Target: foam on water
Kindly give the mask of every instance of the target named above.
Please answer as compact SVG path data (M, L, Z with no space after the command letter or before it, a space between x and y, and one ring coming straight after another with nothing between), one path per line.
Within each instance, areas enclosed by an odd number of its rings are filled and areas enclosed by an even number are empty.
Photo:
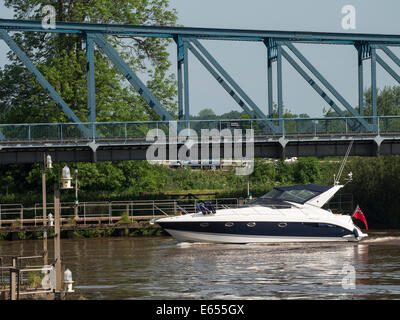
M362 243L380 243L385 242L400 241L400 236L387 236L385 237L369 238L362 241Z
M212 243L202 242L178 242L176 245L177 247L182 248L187 248L195 246L203 246L216 245Z

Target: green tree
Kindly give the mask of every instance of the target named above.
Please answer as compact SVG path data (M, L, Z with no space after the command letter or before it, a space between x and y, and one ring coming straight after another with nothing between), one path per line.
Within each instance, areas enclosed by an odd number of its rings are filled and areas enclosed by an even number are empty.
M292 164L279 160L280 161L276 161L275 165L276 173L276 181L281 183L284 184L289 184L294 183L294 167Z
M0 173L0 185L2 190L5 191L6 196L8 196L9 192L10 185L12 184L13 180L12 171L7 168L6 170L2 170L0 171L4 171Z
M320 170L320 166L319 162L317 158L313 158L309 157L311 158L300 158L296 164L295 162L294 169L294 177L296 182L302 184L316 183L319 179L321 175Z
M386 86L381 90L377 90L377 116L395 116L400 114L400 86ZM384 118L380 120L380 128L381 132L390 131L398 131L400 128L400 119L392 119ZM372 90L368 89L364 94L365 106L365 110L364 114L367 116L372 116Z
M216 115L214 111L211 109L202 109L198 114L198 118L202 120L215 119L216 119Z
M275 182L276 175L276 171L275 166L273 163L268 163L264 160L259 159L255 159L254 164L254 169L250 177L252 184L271 184Z
M400 86L386 86L381 90L377 88L377 116L395 116L400 114ZM343 120L327 120L318 122L317 131L321 133L330 133L345 132L346 128L346 122ZM388 131L398 131L400 128L400 123L399 119L382 119L380 122L380 128L381 132ZM370 117L373 115L372 108L372 89L370 88L364 92L364 117ZM323 113L326 118L335 117L340 117L333 109L326 110L325 107ZM346 117L354 117L349 111L345 110ZM347 129L351 131L350 122L347 122ZM355 109L360 113L360 108L359 106ZM372 122L372 120L367 120L367 122Z
M399 115L400 113L400 86L386 86L381 90L377 90L377 112L378 116L382 116ZM364 97L365 109L364 114L367 116L372 116L372 89L370 88L364 92Z
M85 39L83 34L42 33L27 32L14 34L14 39L24 50L42 73L75 113L83 121L87 120ZM41 20L43 16L41 10L44 5L54 5L57 15L57 21L72 22L113 23L141 25L176 25L176 11L168 9L168 0L128 0L124 1L80 0L52 0L45 2L37 0L5 0L5 6L14 10L14 18L21 19ZM39 85L15 55L10 52L11 64L6 65L0 72L0 107L1 121L9 123L61 122L70 121L59 109L43 88ZM142 38L123 36L116 37L108 36L107 38L135 72L139 72L147 78L147 85L163 105L173 114L176 109L176 100L175 77L167 72L170 66L168 58L167 46L172 40L160 38ZM114 121L145 120L158 118L141 97L127 82L123 75L112 64L99 48L95 52L95 68L97 121Z

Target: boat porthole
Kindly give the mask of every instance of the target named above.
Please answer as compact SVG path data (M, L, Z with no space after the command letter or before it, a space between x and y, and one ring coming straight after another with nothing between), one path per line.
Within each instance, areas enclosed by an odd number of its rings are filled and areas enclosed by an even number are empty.
M224 226L229 227L231 227L235 224L232 222L228 222L224 224L226 225Z
M287 223L279 223L278 226L281 227L286 227L287 225Z
M255 227L256 223L254 222L250 222L246 224L248 225L246 226L251 227Z
M208 227L209 225L209 223L200 223L200 226L203 227Z

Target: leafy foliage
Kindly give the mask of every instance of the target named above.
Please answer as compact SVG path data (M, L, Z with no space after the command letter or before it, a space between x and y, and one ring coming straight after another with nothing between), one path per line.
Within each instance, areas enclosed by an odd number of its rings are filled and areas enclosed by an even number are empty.
M298 162L295 164L294 169L294 179L300 183L305 184L315 183L319 180L320 176L320 168L318 159L314 158L300 158Z
M14 34L14 39L24 50L37 67L81 121L87 121L86 63L85 40L83 34L42 33L28 32ZM97 0L52 0L45 3L37 0L5 0L5 6L14 10L16 19L42 20L43 16L41 10L44 5L54 5L57 15L57 21L74 22L111 23L142 25L176 25L176 11L168 9L168 0L130 0L117 2ZM28 71L14 54L10 51L9 56L12 62L0 70L0 105L1 123L39 122L65 122L70 121ZM141 73L147 80L147 85L163 105L173 114L176 109L176 95L175 76L168 73L170 64L168 57L167 47L171 40L160 38L138 38L130 36L113 37L109 36L108 39L134 71ZM124 77L99 48L95 53L95 65L97 121L122 121L158 119L156 115L146 104L139 94L129 85Z

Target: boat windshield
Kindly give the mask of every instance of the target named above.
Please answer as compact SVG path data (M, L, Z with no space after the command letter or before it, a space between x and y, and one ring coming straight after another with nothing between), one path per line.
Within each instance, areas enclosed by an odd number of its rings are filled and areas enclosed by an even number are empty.
M279 201L286 201L300 203L304 203L313 198L317 196L331 188L331 187L327 186L315 185L298 185L300 186L285 187L281 187L275 188L260 198L269 199Z
M319 194L319 193L313 191L307 190L297 190L281 191L274 189L265 195L261 197L264 198L268 198L276 200L287 201L299 203L303 203Z

